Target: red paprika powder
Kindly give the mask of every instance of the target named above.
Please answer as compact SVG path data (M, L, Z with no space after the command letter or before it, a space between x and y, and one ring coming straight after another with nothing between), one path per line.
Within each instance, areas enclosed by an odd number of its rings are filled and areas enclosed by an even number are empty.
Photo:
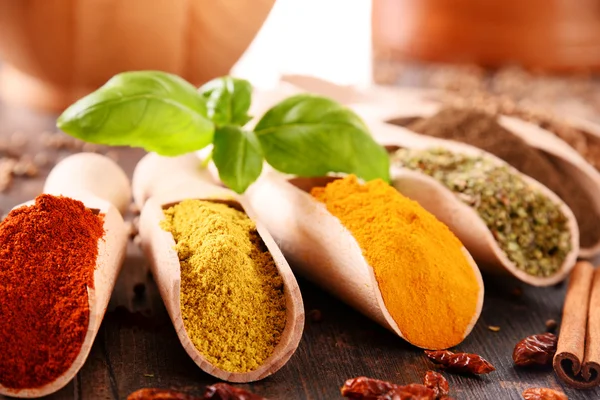
M0 384L9 388L36 388L52 382L70 367L80 351L86 334L89 321L89 311L87 287L94 285L94 272L98 250L98 241L103 235L103 218L84 206L82 202L65 197L42 195L36 198L35 205L21 207L10 212L0 224Z

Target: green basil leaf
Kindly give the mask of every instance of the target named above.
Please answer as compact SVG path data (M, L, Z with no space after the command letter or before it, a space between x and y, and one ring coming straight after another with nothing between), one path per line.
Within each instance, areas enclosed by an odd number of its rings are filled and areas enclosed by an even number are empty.
M244 130L239 127L229 125L225 127L217 128L214 139L214 146L212 156L219 173L220 180L237 193L242 193L259 177L262 170L263 158L259 144L253 132Z
M143 148L163 155L174 156L201 149L213 141L214 126L207 116L205 101L194 86L178 76L158 71L136 71L122 73L114 76L102 87L71 105L57 120L57 127L73 136L89 142L111 145L125 145Z
M208 111L208 116L217 126L230 125L244 126L251 118L247 113L251 105L252 87L248 81L241 79L225 76L226 77L217 78L207 83L200 88L200 92L205 97Z
M269 164L280 171L301 176L321 176L331 172L353 173L365 180L380 178L389 182L389 158L387 152L371 137L365 124L354 112L328 98L306 94L301 94L286 99L269 110L256 125L255 132L261 145L264 156Z

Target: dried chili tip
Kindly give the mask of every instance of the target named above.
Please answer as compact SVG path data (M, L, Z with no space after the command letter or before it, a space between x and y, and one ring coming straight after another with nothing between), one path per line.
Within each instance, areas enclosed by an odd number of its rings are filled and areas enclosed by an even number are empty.
M524 391L522 395L525 400L569 400L566 394L562 392L553 389L545 388L531 388Z
M495 367L489 362L479 355L470 353L455 353L448 350L431 351L425 350L427 357L435 363L441 365L449 372L468 374L486 374L495 370Z
M185 393L167 389L148 388L144 388L136 391L130 394L127 398L127 400L200 400L200 398L193 396L189 395Z
M552 365L553 358L557 350L557 336L551 333L543 333L545 334L532 335L525 338L516 344L512 355L515 366L543 366Z
M424 378L424 385L434 391L435 399L442 399L447 398L449 394L449 384L445 377L439 373L434 371L427 371Z
M225 383L219 383L209 386L207 386L204 395L201 399L224 400L266 400L266 398L240 388L234 387Z

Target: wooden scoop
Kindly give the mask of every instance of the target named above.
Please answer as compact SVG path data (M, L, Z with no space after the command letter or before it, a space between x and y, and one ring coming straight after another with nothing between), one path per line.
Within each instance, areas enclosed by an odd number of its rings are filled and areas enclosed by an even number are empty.
M588 195L592 202L595 213L600 215L600 173L591 165L572 147L554 134L533 124L514 117L500 116L498 121L503 127L522 139L530 146L545 153L557 166L575 180ZM377 111L378 117L383 121L388 121L396 118L409 117L427 117L436 113L442 106L436 103L422 104L417 103L403 110L397 111L382 109ZM580 248L579 257L590 258L600 254L600 239L591 247ZM370 114L373 108L366 109L359 106L357 110L367 119L371 119ZM373 134L378 140L383 139L379 130L373 130Z
M356 240L340 220L329 212L323 204L312 197L309 193L312 188L317 186L321 187L338 178L332 177L310 178L290 178L271 170L265 172L263 176L249 188L245 195L261 220L272 233L291 262L295 270L376 322L400 336L406 339L385 306L373 269L365 259L362 250ZM483 302L484 288L480 272L467 250L463 248L463 252L473 271L479 284L479 293L476 310L462 337L466 337L471 331L479 317Z
M188 175L188 180L176 186L168 186L165 191L155 187L149 190L155 194L148 200L143 208L140 219L140 233L143 249L151 263L151 269L166 307L177 332L178 337L187 353L202 370L220 379L233 382L249 382L263 379L280 369L289 359L295 351L302 335L305 317L302 299L296 280L287 262L273 239L244 199L229 190L214 185L206 181L206 176L196 169L196 164L189 162L179 164L184 170L177 171L173 168L170 173ZM279 343L272 354L258 369L244 373L228 372L213 365L197 350L187 333L183 323L180 305L180 290L181 278L179 258L175 249L175 242L171 233L163 230L159 225L164 218L163 209L186 199L199 199L225 203L247 214L256 224L257 230L270 253L283 280L286 305L286 325ZM160 164L166 160L152 154L150 159L143 160L141 167L151 169L155 168L150 163ZM138 186L148 181L141 172L136 171L133 184L135 193ZM193 168L186 172L185 166Z
M419 117L428 117L433 115L443 107L441 103L433 100L435 91L380 87L376 86L362 90L352 87L337 85L333 83L305 76L283 76L284 84L289 88L290 83L300 90L304 89L323 95L331 97L355 110L358 114L371 121L389 121L400 118ZM554 134L533 124L514 117L500 116L498 122L505 128L525 141L528 145L545 153L552 158L554 163L568 174L585 190L592 201L595 213L600 215L600 173L591 165L572 147ZM587 121L573 117L566 119L574 126L584 129L592 135L600 137L600 127ZM600 254L600 239L593 246L580 248L579 257L590 258ZM379 129L372 130L373 136L378 139L385 140L386 138Z
M87 207L104 215L104 238L98 242L98 254L94 276L94 288L88 288L89 310L89 323L86 335L80 351L70 368L62 375L52 382L41 387L22 389L7 388L0 385L0 395L24 398L33 398L45 396L55 392L67 385L75 376L86 361L97 333L99 329L124 259L127 241L127 235L121 215L114 204L122 204L127 201L130 191L128 179L120 168L111 159L92 153L80 153L66 158L54 167L46 182L44 193L67 196L82 201ZM102 174L106 179L104 184L80 186L81 180L93 183L97 178L97 174ZM34 200L15 207L32 205Z
M542 184L510 167L513 173L517 174L530 185L538 190L556 204L567 218L571 237L571 250L566 257L560 269L551 277L539 277L531 275L519 269L507 257L498 245L492 234L475 210L459 200L454 193L432 177L420 172L392 166L392 184L402 193L418 202L448 226L467 247L481 268L487 272L513 276L524 282L536 286L548 286L564 280L575 264L579 247L579 232L577 223L572 212L560 198ZM401 147L411 149L423 149L439 147L459 153L475 156L485 156L495 160L498 164L509 166L504 161L475 147L461 143L420 135L400 127L376 121L368 123L373 132L377 132L380 142L388 148Z

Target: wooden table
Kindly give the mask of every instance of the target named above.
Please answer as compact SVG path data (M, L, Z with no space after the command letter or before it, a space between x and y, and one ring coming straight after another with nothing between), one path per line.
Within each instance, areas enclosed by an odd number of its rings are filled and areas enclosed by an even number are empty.
M136 245L130 242L127 258L102 326L86 364L70 384L49 398L56 399L124 399L130 393L142 387L173 388L200 395L205 385L215 383L216 379L204 373L194 364L181 347L153 280L148 271L148 263ZM287 365L274 375L257 383L241 386L272 399L340 399L339 388L346 379L363 375L404 384L421 381L425 372L431 368L422 351L408 344L304 279L299 279L307 313L304 336L297 351ZM451 386L451 392L455 399L521 399L520 393L526 388L539 387L563 388L571 399L600 399L600 390L580 391L567 388L559 383L551 369L539 370L513 368L511 356L514 344L527 335L544 332L546 319L560 319L565 285L543 289L526 287L513 282L488 278L486 282L486 294L482 315L472 334L459 346L459 350L481 354L495 365L498 370L484 377L468 377L446 374ZM67 152L44 149L39 139L42 131L54 131L55 116L9 107L0 103L0 139L10 137L16 130L25 133L28 139L27 153L47 152L53 160ZM0 193L0 208L3 214L17 204L35 197L41 190L50 165L42 170L38 178L17 180L8 192ZM139 150L121 148L113 150L122 166L130 174L143 152ZM316 321L310 317L310 310L321 310L322 320ZM499 333L488 330L489 325L501 327ZM514 294L517 287L522 287L522 295Z

